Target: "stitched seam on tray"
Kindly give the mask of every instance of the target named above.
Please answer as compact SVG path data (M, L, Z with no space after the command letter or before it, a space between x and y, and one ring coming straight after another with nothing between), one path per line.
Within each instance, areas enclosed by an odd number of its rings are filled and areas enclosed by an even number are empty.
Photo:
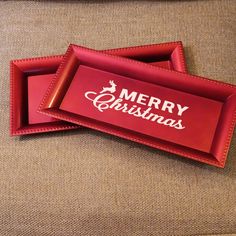
M117 60L124 61L128 61L134 64L136 64L144 66L152 69L161 71L165 71L169 72L170 70L163 68L159 67L155 67L152 65L145 63L133 60L128 58L120 57L115 55L107 54L104 52L100 51L99 53L103 55L103 56L116 58ZM194 75L190 75L192 78L197 79L203 80L209 82L207 83L212 83L217 84L220 86L224 87L228 87L236 89L236 86L234 85L229 84L221 81L216 81L206 78ZM79 46L72 44L71 43L70 47L76 47L84 51L96 52L95 50L88 48L84 48L86 47ZM172 73L179 74L181 74L181 72L179 72L172 70ZM183 72L182 74L184 74Z
M130 47L121 48L109 49L105 50L101 50L101 52L118 51L122 51L133 50L139 48L150 48L159 46L172 45L176 45L176 46L180 44L180 41L175 42L161 43L157 44L143 45L132 46ZM77 46L76 44L75 46Z
M14 132L13 123L14 125L14 114L15 116L14 107L14 90L13 86L14 88L13 81L13 65L14 67L12 60L10 63L10 118L11 116L10 123L10 134L12 135Z
M54 55L50 56L45 56L30 58L16 59L11 61L12 63L16 63L28 61L32 61L43 60L57 58L61 58L64 56L62 55Z
M120 134L120 133L116 131L112 131L106 127L102 129L98 128L96 125L92 125L89 123L85 121L86 122L82 122L81 126L85 125L83 123L87 124L86 125L86 127L104 132L104 131L108 133L109 134L113 135L130 140L136 142L162 150L170 152L176 154L181 155L188 158L199 161L199 160L205 163L212 164L212 165L220 167L219 163L216 159L214 160L207 159L209 160L207 160L203 158L192 154L193 155L186 153L188 152L181 151L177 151L173 148L171 148L164 146L164 147L159 144L155 145L150 142L141 140L142 139L136 138L132 138L128 135L124 134ZM40 112L47 115L51 115L56 118L61 119L63 119L69 122L75 123L78 121L75 119L71 118L66 115L60 114L56 114L55 112L48 110L44 110Z
M17 130L13 133L16 134L27 134L46 131L50 132L51 131L57 131L66 129L66 130L70 129L74 129L78 128L78 125L60 125L60 126L48 129L49 128L27 128L27 130L21 130L17 131Z
M178 43L180 44L177 46L178 53L180 54L181 58L180 58L182 66L184 67L180 69L184 70L182 71L180 72L187 73L187 69L186 64L184 59L185 57L184 56L183 49L184 51L182 43Z

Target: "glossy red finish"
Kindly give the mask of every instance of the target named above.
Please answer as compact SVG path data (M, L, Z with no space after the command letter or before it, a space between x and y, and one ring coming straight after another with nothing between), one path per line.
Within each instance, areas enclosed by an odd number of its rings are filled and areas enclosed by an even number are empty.
M28 76L28 121L29 125L43 123L54 122L58 120L54 118L49 116L46 116L38 112L38 107L53 77L51 74L45 74L47 75L42 75Z
M67 122L58 120L39 113L37 111L40 102L47 89L48 85L54 76L63 57L62 55L58 56L54 56L35 58L17 60L11 61L11 95L10 99L11 103L11 135L23 135L33 133L47 132L52 131L73 129L78 128L78 126ZM186 72L186 68L183 50L182 42L170 42L172 43L167 43L141 46L115 49L106 50L105 52L110 54L117 55L149 63L153 65L184 72Z
M73 123L98 130L170 152L199 161L220 167L224 167L236 120L236 86L200 77L156 67L140 62L73 45L71 44L53 80L49 87L40 107L41 112L50 116Z

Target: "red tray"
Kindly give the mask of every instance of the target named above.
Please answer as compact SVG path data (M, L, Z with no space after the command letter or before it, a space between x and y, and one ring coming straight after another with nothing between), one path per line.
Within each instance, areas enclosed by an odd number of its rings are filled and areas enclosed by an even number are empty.
M45 132L78 128L78 126L73 124L46 116L37 112L38 107L43 96L47 88L55 74L63 56L54 56L17 60L11 61L11 99L10 97L11 105L11 135L21 135L33 133ZM106 53L127 57L149 63L158 66L183 72L186 72L186 68L182 44L181 42L172 42L170 43L166 43L133 47L106 50Z
M71 45L68 50L44 98L40 108L41 112L50 116L73 123L95 129L144 144L153 147L168 151L189 158L220 167L224 166L235 124L236 112L236 86L195 76L151 66L145 63L115 56L82 47Z

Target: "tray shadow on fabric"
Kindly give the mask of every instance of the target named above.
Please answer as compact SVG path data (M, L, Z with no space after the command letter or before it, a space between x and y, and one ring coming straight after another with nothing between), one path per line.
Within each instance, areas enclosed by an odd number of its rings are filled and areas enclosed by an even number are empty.
M226 165L223 169L212 166L192 160L191 159L183 158L175 154L170 153L157 149L140 144L132 141L123 139L118 137L103 133L94 130L84 129L84 132L87 132L91 133L99 138L102 138L111 141L119 142L123 145L127 145L128 146L128 150L137 149L147 152L147 156L133 156L132 158L135 162L138 161L140 162L145 161L145 162L148 160L153 163L153 159L155 159L155 162L158 166L159 158L169 158L173 160L174 161L179 161L184 164L190 167L194 167L200 169L213 172L227 176L232 176L236 177L236 159L234 155L233 147L236 147L236 133L235 131L231 142L231 147L228 156L227 160ZM155 156L151 155L148 154L155 154Z
M107 142L113 142L118 143L122 145L127 146L127 150L132 152L133 149L138 149L148 154L144 156L132 156L131 161L141 163L145 162L145 163L149 162L157 166L161 158L167 158L172 160L176 162L179 162L183 164L187 167L200 169L235 178L236 176L236 159L234 155L233 147L236 147L236 133L235 131L232 139L231 146L228 156L226 165L224 169L222 169L202 163L200 163L190 159L183 158L175 154L170 153L157 149L152 148L138 143L127 140L114 136L94 130L89 129L84 127L74 130L55 132L49 133L45 133L31 134L26 136L14 137L22 142L33 139L58 138L70 136L77 136L78 139L83 136L87 136L91 135L98 139L103 139ZM119 154L119 158L122 158Z

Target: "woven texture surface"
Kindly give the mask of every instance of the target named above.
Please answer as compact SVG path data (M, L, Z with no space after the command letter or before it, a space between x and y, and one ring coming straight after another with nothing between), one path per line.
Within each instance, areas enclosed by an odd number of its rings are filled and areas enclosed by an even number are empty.
M1 93L0 110L0 235L137 235L200 235L231 234L236 233L236 135L234 135L225 169L220 169L202 164L124 140L94 131L85 129L82 130L9 138L9 61L13 59L58 54L64 53L69 43L73 43L99 49L182 40L184 45L189 72L210 78L235 84L236 40L236 0L206 1L53 1L4 1L0 2L0 53L1 57L0 64L1 71L0 88Z

